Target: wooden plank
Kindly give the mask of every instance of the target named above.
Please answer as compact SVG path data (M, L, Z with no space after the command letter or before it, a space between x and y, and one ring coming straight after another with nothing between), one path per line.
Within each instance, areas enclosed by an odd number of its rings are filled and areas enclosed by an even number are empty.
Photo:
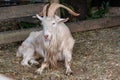
M109 7L109 12L105 15L112 16L119 16L120 14L120 7ZM36 23L38 20L32 18L31 16L29 16L25 17L15 18L15 20L19 21L23 21L32 23ZM93 11L97 9L98 8L94 7Z
M5 7L1 7L0 10L0 20L9 19L13 18L17 18L29 16L32 16L41 11L42 11L42 9L45 4L41 3L37 4L33 4L25 5L17 6Z
M109 7L108 15L112 16L119 15L120 15L120 7Z
M71 31L71 32L75 32L84 31L97 29L104 28L112 27L116 26L120 26L120 16L114 16L109 18L105 18L90 20L82 21L75 23L67 23L67 24L69 27ZM2 44L14 42L23 40L28 36L31 31L41 30L39 29L34 28L34 29L21 30L17 31L5 32L0 33L0 44Z
M67 24L69 27L71 31L72 32L85 31L97 29L104 28L112 27L116 26L120 26L120 16L114 16L110 17L103 18L91 20L82 21L74 23L69 23Z
M108 12L104 15L109 16L119 16L120 14L120 7L109 7L108 10ZM98 9L98 7L93 7L92 9L92 13L96 12Z
M5 44L13 42L21 41L25 39L26 39L30 32L40 30L39 28L32 28L32 29L18 30L14 31L2 32L0 34L0 44Z

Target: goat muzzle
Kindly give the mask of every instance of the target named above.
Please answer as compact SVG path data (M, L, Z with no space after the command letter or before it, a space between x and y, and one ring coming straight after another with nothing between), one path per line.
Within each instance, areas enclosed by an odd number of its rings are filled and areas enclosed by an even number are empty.
M44 35L44 37L47 41L48 38L48 35Z

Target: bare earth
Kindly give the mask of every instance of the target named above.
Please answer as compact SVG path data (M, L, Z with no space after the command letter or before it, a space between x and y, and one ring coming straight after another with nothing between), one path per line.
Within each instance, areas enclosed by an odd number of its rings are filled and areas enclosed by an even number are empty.
M16 58L16 51L19 45L20 45L20 41L19 43L14 43L7 45L1 45L0 48L0 73L4 74L15 79L16 80L120 80L120 27L116 27L107 29L102 29L91 31L81 32L77 33L73 33L74 38L76 39L76 43L74 47L73 56L72 66L71 66L73 71L73 75L67 76L63 73L65 73L64 63L62 62L58 62L58 67L56 70L46 69L43 73L42 75L36 75L35 72L36 68L37 70L37 66L35 66L29 67L31 68L21 66L20 63L21 59ZM43 60L40 60L40 64L41 62Z

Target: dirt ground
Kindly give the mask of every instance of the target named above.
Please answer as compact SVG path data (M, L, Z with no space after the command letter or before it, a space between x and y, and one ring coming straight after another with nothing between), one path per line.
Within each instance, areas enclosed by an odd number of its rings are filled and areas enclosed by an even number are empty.
M74 33L73 35L76 41L76 43L74 47L73 55L72 66L71 67L73 71L73 75L67 76L63 73L65 73L65 69L64 64L63 62L58 62L58 67L56 70L46 69L43 73L42 75L37 75L34 73L37 68L38 68L37 66L33 66L29 68L27 67L22 67L20 63L21 59L16 58L16 53L17 49L21 42L17 43L13 43L8 45L1 45L0 48L0 73L4 74L15 79L16 80L120 80L120 39L120 27L116 27L112 28L102 29L92 31L88 31L84 32Z

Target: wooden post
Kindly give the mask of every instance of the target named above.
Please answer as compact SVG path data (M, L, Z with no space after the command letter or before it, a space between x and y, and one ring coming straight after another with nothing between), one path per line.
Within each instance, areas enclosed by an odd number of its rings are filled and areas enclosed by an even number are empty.
M45 4L41 3L37 4L32 4L24 5L16 6L4 7L0 7L0 21L3 20L7 19L18 18L22 17L31 16L35 15L35 14L40 12L41 10L42 12L42 9Z
M50 3L59 3L59 0L50 0Z

